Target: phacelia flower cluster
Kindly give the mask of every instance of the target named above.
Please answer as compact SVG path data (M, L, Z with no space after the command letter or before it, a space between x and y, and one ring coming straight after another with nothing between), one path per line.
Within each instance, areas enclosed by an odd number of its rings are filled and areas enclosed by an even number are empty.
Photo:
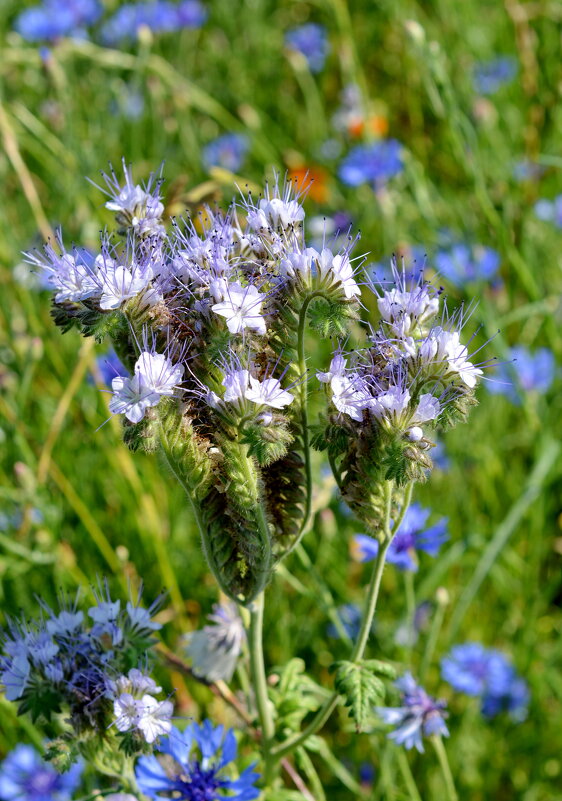
M237 744L233 731L221 725L216 727L207 719L201 726L194 722L182 732L173 727L168 736L160 741L158 747L161 757L154 756L142 757L138 760L136 768L136 780L140 791L153 800L172 797L182 801L218 801L229 798L233 801L250 801L260 796L260 790L255 786L259 776L252 765L243 770L237 778L233 778L229 766L237 758Z
M393 480L400 486L412 480L423 480L426 470L431 467L429 452L433 444L429 433L438 426L445 427L464 417L474 400L474 390L485 366L473 363L466 345L462 343L463 311L452 314L440 309L440 292L423 280L423 272L416 277L393 265L393 281L373 285L371 289L381 318L378 328L372 329L368 347L348 353L340 349L335 353L328 371L316 373L318 380L326 386L332 410L331 423L324 440L318 438L319 446L327 448L333 465L337 465L338 482L345 498L359 516L376 529L376 516L365 517L364 511L373 507L373 495L366 499L364 488L380 486L383 480ZM381 506L375 504L380 518Z
M343 496L368 525L381 517L378 505L382 482L391 477L399 487L431 468L429 431L462 417L471 401L482 368L470 360L467 347L460 341L463 313L450 315L440 309L440 293L423 280L423 270L413 276L393 265L392 280L365 287L350 232L337 246L325 236L317 248L307 243L303 202L291 182L268 184L261 196L243 195L225 211L206 208L197 219L179 219L167 224L160 179L153 176L143 185L136 183L126 165L123 179L105 174L106 208L116 214L117 236L103 234L97 255L76 247L67 252L61 234L40 253L28 253L28 260L54 288L53 318L64 331L76 326L83 334L110 340L127 373L113 376L109 411L124 418L124 437L131 449L159 450L194 502L206 556L223 592L234 600L250 601L268 580L273 564L289 550L305 526L311 503L310 445L328 447ZM365 300L379 309L380 325L350 356L340 347L318 378L326 386L329 417L311 432L306 409L309 385L316 384L308 374L305 345L312 328L323 337L344 341Z
M33 622L11 620L3 637L0 661L0 678L7 700L20 702L20 712L30 712L34 719L42 716L48 720L52 714L64 711L77 738L87 732L103 733L114 723L122 704L124 692L136 698L140 692L144 711L138 707L134 725L144 742L152 742L158 727L148 717L157 718L156 706L171 715L171 703L168 707L148 697L159 690L151 679L136 669L138 664L146 661L147 650L154 641L152 634L161 627L153 618L161 603L159 598L148 610L140 607L140 599L130 600L123 606L120 600L113 601L105 584L97 591L97 602L84 613L78 607L77 600L61 599L59 610L55 612L46 603L42 603L42 616ZM120 732L133 728L133 718L130 726L125 727L121 716L116 724ZM129 670L128 679L122 675Z
M489 649L477 642L470 642L460 645L454 646L441 663L442 676L453 688L470 696L475 696L481 698L481 711L484 716L490 718L504 711L517 723L526 719L529 700L529 689L524 679L518 675L515 669L503 653L495 649Z
M393 730L388 734L388 738L409 750L415 747L419 752L424 753L423 737L435 735L448 737L449 733L444 719L446 715L446 702L434 699L418 684L410 673L406 674L395 682L395 686L401 693L401 707L377 707L375 711L385 723L393 726Z

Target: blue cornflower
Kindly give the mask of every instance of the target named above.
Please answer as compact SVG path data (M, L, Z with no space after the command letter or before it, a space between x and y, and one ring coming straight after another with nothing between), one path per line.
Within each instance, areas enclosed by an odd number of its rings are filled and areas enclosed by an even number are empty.
M439 273L446 278L453 284L460 287L471 282L489 280L496 275L500 264L500 256L494 249L478 245L472 246L462 243L457 243L448 248L438 251L435 258L435 266Z
M515 76L517 72L517 62L514 57L506 56L495 58L477 65L474 70L473 83L475 91L481 94L488 95L494 94L504 85L510 82Z
M184 28L199 28L207 18L207 12L204 6L197 0L184 0L178 4L164 0L154 0L153 2L129 3L122 5L116 12L104 25L101 33L102 39L106 44L113 45L125 40L135 38L140 27L145 26L155 33L161 33L175 31Z
M67 35L84 36L83 28L96 22L103 12L103 8L99 0L46 0L43 4L25 10L16 18L15 28L27 41L36 41L51 40Z
M513 720L519 721L525 719L529 698L529 692L526 682L518 676L513 666L502 653L494 649L487 649L481 643L471 642L453 647L448 655L442 659L441 666L442 678L457 690L471 696L481 697L482 701L481 710L486 717L492 717L503 711L508 711Z
M406 749L416 748L419 752L423 753L424 749L421 736L441 735L450 736L444 720L446 707L446 701L438 701L429 696L423 688L417 683L408 671L404 676L395 682L395 686L402 692L402 706L396 708L392 707L376 707L375 710L384 722L395 727L388 737L399 745L404 745Z
M208 144L203 150L203 163L207 169L214 166L222 167L232 172L237 172L242 166L249 147L248 137L244 135L235 133L230 133L219 137Z
M323 69L326 58L329 51L329 44L324 26L314 23L307 23L291 30L286 33L285 40L286 46L291 49L298 51L305 57L312 72L317 73Z
M556 369L555 357L549 348L539 348L533 354L526 346L517 346L510 349L508 353L510 361L499 364L495 374L495 379L487 383L488 390L493 394L503 394L516 404L520 404L522 395L529 392L546 393L554 380Z
M67 773L60 774L48 763L44 762L32 746L21 744L11 751L0 765L0 801L65 801L69 800L79 784L83 768L81 763L74 764Z
M416 551L421 550L432 556L436 556L442 544L449 539L447 531L447 519L444 518L430 528L424 528L431 511L422 507L419 503L414 503L408 509L401 524L388 549L386 558L388 562L395 565L402 570L417 571L418 567L416 556ZM363 562L370 561L376 557L379 547L378 541L367 535L358 534L353 537L352 544L352 552L355 558Z
M359 633L361 624L362 614L361 610L356 604L351 603L338 606L337 613L343 627L350 639L355 640ZM334 623L330 623L327 628L327 633L329 637L335 638L339 638L340 634Z
M535 205L534 209L537 217L543 221L552 222L559 228L562 228L562 194L559 195L551 201L544 199L539 200Z
M112 348L103 356L97 357L96 362L97 367L101 375L103 382L106 386L110 387L113 379L117 376L127 376L128 372L113 349Z
M403 168L402 151L402 144L394 139L389 139L364 145L358 145L350 151L339 167L339 176L343 182L349 186L358 186L364 183L381 184L401 172Z
M232 779L224 772L225 767L236 759L237 745L232 729L226 730L223 725L215 726L207 719L201 726L193 722L183 733L173 727L169 736L160 740L156 749L167 756L161 763L155 756L142 757L138 760L135 773L138 786L142 793L155 800L172 794L180 801L213 801L227 798L233 801L249 801L258 797L261 791L254 784L259 778L252 765L245 769L237 779ZM193 749L197 749L201 753L192 756Z

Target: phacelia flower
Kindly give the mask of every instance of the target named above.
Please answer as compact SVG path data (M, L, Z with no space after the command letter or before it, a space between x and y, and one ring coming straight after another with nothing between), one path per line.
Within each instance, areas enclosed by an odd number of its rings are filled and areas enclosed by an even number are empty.
M209 619L213 624L187 635L187 653L192 661L192 668L195 675L204 679L209 682L215 682L220 680L229 681L232 677L246 636L243 624L235 604L230 602L220 605L215 605L213 614L209 615Z
M59 774L50 763L43 761L35 749L31 745L19 744L11 751L0 765L0 801L70 801L80 782L83 766L81 762L75 764L65 773Z
M477 65L474 70L473 80L475 91L480 94L487 95L495 94L501 87L511 82L514 78L517 72L517 62L515 58L507 56L495 58Z
M401 570L418 571L417 552L424 551L433 557L437 556L440 548L449 538L447 531L447 520L443 519L432 526L426 527L427 521L431 511L422 507L419 503L414 503L408 509L388 549L386 558L387 562L395 565ZM366 535L358 534L353 537L352 544L352 555L361 562L369 561L377 557L379 546L378 540Z
M508 351L509 361L500 363L497 367L492 378L487 383L487 390L493 394L503 394L516 404L520 404L522 396L527 393L545 394L552 384L556 373L556 364L554 355L549 348L539 348L534 353L524 346L515 346Z
M100 308L104 310L118 309L128 300L135 297L145 290L154 277L152 269L149 265L123 265L105 255L99 256L96 260L102 287L102 292L100 300Z
M526 682L518 676L513 666L499 650L485 648L481 643L469 642L452 648L450 652L441 662L442 678L457 690L471 696L481 697L481 708L484 716L492 717L503 711L507 711L513 720L520 721L526 718L529 694Z
M249 142L247 137L241 134L231 133L219 137L204 147L203 152L203 163L208 169L214 166L218 166L235 173L239 171L242 166L249 147Z
M59 232L56 239L57 250L50 244L45 245L43 253L35 252L25 252L27 262L35 268L39 268L41 278L49 285L56 289L55 300L58 303L82 301L99 295L101 291L101 282L94 269L93 259L85 251L76 249L71 253L66 252Z
M119 376L114 377L112 381L113 396L109 405L110 411L114 414L124 414L130 422L137 423L142 420L147 409L156 406L160 401L162 397L174 395L177 391L182 379L184 368L182 364L174 364L168 356L148 351L142 351L135 365L133 377Z
M286 33L285 40L286 46L291 49L297 51L303 55L308 63L311 72L316 73L320 72L324 66L326 58L329 52L329 45L324 27L314 23L307 23L291 30Z
M401 172L403 168L402 151L402 145L395 138L364 145L359 145L351 150L339 167L339 177L346 185L354 187L366 183L377 185L382 184Z
M447 249L438 251L435 258L435 267L438 272L456 286L461 287L468 283L479 281L489 281L497 275L500 263L499 253L491 248L480 246L471 247L463 243L458 243Z
M212 311L226 319L228 330L234 334L242 333L246 329L252 330L263 336L266 332L265 318L261 315L261 307L267 296L259 292L256 286L250 285L244 287L238 282L233 282L226 287L224 300L212 306Z
M151 693L157 694L161 689L150 676L143 674L139 669L131 669L127 676L121 676L115 681L109 682L114 695L113 709L114 715L114 724L120 732L126 732L133 729L139 731L146 742L151 744L160 736L169 734L172 728L171 718L173 713L173 705L171 701L165 700L158 701Z
M450 736L444 720L446 713L446 702L434 699L428 695L422 687L418 685L410 673L406 673L403 677L396 681L395 686L402 692L402 706L396 708L392 707L376 707L375 710L385 723L393 726L394 730L388 734L388 738L409 750L414 747L420 752L424 752L422 737L434 735Z
M123 159L124 184L118 178L111 167L110 175L102 173L107 189L101 189L111 199L104 204L108 210L116 212L116 221L121 227L121 231L131 230L138 236L158 234L162 232L162 217L164 210L160 195L160 181L156 180L154 175L150 176L146 184L142 186L134 183L131 170Z
M235 736L231 729L226 731L223 726L215 726L207 719L201 726L193 722L183 733L173 727L168 737L162 739L155 749L164 755L162 762L155 756L142 757L138 760L135 772L137 783L142 793L153 799L165 798L172 795L180 801L218 801L229 798L233 801L250 801L260 796L260 790L254 785L260 776L253 769L253 765L247 768L236 778L231 778L227 766L236 759L237 747Z

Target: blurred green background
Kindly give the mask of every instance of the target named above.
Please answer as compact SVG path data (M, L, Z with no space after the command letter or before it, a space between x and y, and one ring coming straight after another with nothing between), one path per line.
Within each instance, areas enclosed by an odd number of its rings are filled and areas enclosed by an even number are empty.
M274 2L270 0L210 0L208 19L201 28L154 36L145 30L136 42L112 50L92 41L63 40L44 52L12 31L13 19L26 3L4 0L0 13L0 134L3 144L0 154L0 601L3 614L37 614L37 595L52 603L58 588L82 588L85 597L97 576L107 576L116 595L143 581L148 602L164 587L170 592L162 637L174 648L182 634L202 624L216 596L182 492L156 459L126 451L117 418L97 430L109 416L97 357L104 352L72 332L62 337L50 319L50 293L38 289L20 254L38 244L59 224L66 239L95 249L99 230L113 221L100 193L86 181L125 156L139 181L164 162L164 193L170 214L196 208L202 198L228 202L239 185L259 186L272 170L310 171L317 179L305 205L309 218L347 211L362 236L355 253L369 253L368 262L388 262L391 253L419 249L431 258L447 230L456 238L494 248L501 255L500 280L457 287L443 280L452 305L477 298L469 333L480 327L472 348L495 336L482 356L505 358L509 346L548 347L562 364L560 229L535 215L535 201L562 193L560 29L559 3L484 0ZM415 581L416 601L448 600L434 658L424 683L431 694L449 699L451 737L446 746L461 799L562 800L562 612L562 466L559 454L562 408L559 371L548 394L527 393L518 406L482 387L470 422L442 438L450 464L416 490L416 498L450 521L451 538L435 561L423 557ZM311 573L293 555L270 588L265 637L270 666L301 655L312 675L329 685L328 665L346 654L345 643L327 636L327 611ZM502 649L529 683L532 696L528 720L517 725L504 716L485 721L476 700L454 693L439 677L439 659L453 644L469 640ZM349 558L349 537L360 529L324 480L314 524L304 546L337 605L361 601L364 570ZM328 740L356 778L363 762L375 768L370 799L411 798L384 731L358 735L342 709L326 729ZM405 146L405 169L379 194L368 185L347 188L338 177L338 165L353 146L387 132ZM394 638L406 612L403 574L388 568L370 652L402 661L410 658ZM318 75L283 44L286 31L310 20L325 26L331 50ZM249 151L239 175L203 167L203 148L228 131L248 135ZM473 66L500 54L517 58L516 78L486 98L474 93ZM174 674L166 684L177 688L178 714L231 719L206 690ZM15 716L14 707L0 698L0 756L21 740L40 742L43 733ZM434 754L407 756L422 798L439 800L442 786ZM334 124L344 88L352 84L364 94L364 118L356 127ZM348 799L354 794L318 763L328 799ZM540 166L530 178L518 180L513 167L524 160ZM423 659L426 636L422 634L410 655L414 673Z

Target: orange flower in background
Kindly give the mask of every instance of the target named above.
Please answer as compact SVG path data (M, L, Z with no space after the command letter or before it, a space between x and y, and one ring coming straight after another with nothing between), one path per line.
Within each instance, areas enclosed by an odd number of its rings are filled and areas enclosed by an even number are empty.
M373 114L365 119L358 117L349 118L348 127L348 132L353 138L358 138L365 134L375 135L379 137L384 137L388 132L388 120L382 115Z
M309 197L316 202L322 203L327 201L329 197L329 191L327 185L327 173L322 167L302 166L290 168L288 173L289 179L295 182L295 189L299 192L306 192Z

